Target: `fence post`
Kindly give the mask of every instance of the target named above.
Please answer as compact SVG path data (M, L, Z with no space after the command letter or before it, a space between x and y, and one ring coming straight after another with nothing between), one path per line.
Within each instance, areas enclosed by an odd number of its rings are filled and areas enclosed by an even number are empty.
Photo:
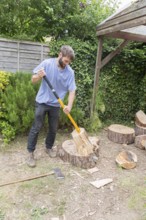
M20 67L20 42L18 42L17 45L17 70L19 73Z
M43 44L41 44L41 61L43 61Z

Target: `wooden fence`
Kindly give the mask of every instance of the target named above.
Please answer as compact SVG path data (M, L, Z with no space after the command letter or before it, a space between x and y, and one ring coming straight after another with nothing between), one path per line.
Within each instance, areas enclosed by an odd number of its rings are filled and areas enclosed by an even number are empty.
M0 38L0 70L8 71L13 72L21 71L26 72L32 72L33 69L43 60L47 58L48 58L49 51L49 47L45 44L31 42L25 41L19 41L6 39Z

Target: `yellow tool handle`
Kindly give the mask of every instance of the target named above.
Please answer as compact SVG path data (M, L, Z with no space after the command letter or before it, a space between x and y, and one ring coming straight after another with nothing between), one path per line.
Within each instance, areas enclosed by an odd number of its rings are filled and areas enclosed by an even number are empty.
M64 109L65 106L62 100L61 100L56 92L50 82L45 75L44 77L43 77L46 82L54 95L57 99L63 109ZM67 114L67 115L74 126L78 133L80 133L80 128L79 128L74 120L70 114Z
M80 129L70 114L69 112L67 115L70 120L74 126L77 132L80 133ZM65 106L62 100L59 98L58 101L63 109L64 109Z

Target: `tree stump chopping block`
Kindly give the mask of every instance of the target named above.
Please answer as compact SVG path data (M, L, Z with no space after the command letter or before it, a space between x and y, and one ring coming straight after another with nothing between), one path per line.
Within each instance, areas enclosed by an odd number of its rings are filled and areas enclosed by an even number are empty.
M135 120L136 124L142 127L145 127L146 129L146 114L141 110L140 110L136 113L135 118Z
M135 132L133 128L130 128L126 126L118 124L113 124L108 127L108 136L109 140L110 140L116 143L125 144L130 144L134 143L135 136Z
M139 135L135 137L135 146L143 150L145 150L146 148L146 135Z
M89 137L89 139L91 142L93 146L93 153L89 154L86 156L80 155L77 150L75 143L73 140L67 140L64 142L63 142L62 146L59 147L57 151L57 154L63 161L68 162L75 166L86 169L95 167L97 163L97 161L99 154L99 139L95 137Z
M136 136L141 135L142 135L146 134L146 127L143 127L139 126L136 122L135 124L135 134Z

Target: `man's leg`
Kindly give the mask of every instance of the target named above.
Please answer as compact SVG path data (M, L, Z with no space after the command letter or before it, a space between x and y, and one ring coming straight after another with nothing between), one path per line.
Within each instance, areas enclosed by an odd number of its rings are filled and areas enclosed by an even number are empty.
M58 126L59 117L60 107L57 107L49 106L48 117L49 128L46 140L46 143L45 141L47 150L46 152L51 156L49 157L54 157L57 155L53 154L52 148L55 141L56 134Z
M45 115L46 111L45 110L45 106L40 104L36 103L35 115L35 119L31 129L28 136L28 142L27 149L30 154L29 153L28 165L31 165L29 166L34 167L35 165L34 157L33 153L36 147L38 136L40 130L44 122Z

